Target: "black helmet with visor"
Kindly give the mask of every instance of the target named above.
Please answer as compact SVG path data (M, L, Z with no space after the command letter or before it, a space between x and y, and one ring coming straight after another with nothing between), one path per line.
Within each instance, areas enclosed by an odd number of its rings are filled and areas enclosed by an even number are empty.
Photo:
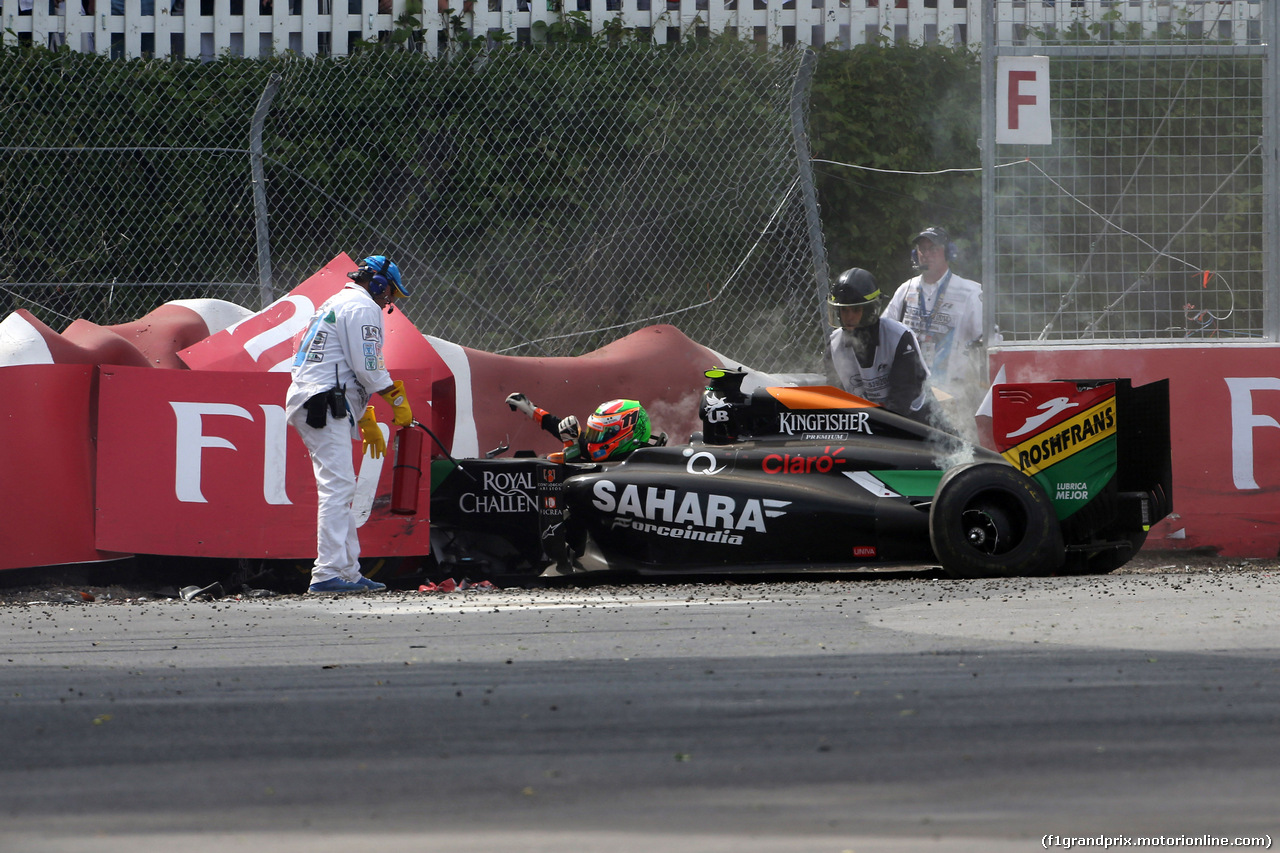
M864 269L852 268L843 272L831 286L827 303L829 324L835 328L848 328L842 320L840 309L859 307L863 309L857 324L858 328L873 325L879 318L882 306L882 294L872 274Z

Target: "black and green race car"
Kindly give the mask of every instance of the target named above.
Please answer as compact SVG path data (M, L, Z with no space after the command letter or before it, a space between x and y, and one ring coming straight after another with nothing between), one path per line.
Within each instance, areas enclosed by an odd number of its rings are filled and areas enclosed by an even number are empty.
M1108 572L1126 563L1141 547L1151 525L1172 511L1167 381L1136 387L1122 379L1000 385L992 390L993 449L982 448L828 386L766 386L744 391L745 370L712 369L699 406L703 429L686 444L639 448L621 462L567 463L526 456L432 462L431 514L433 559L444 572L505 577L608 569L647 575L822 571L933 565L956 578Z

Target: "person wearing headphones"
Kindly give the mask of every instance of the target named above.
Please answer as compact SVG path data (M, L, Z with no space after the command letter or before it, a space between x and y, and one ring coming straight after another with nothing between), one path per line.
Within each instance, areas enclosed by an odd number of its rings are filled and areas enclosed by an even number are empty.
M912 266L920 274L903 283L895 290L885 311L886 316L903 323L914 332L931 375L932 385L950 396L966 400L986 389L979 371L982 359L983 315L981 286L976 282L956 275L949 266L957 257L957 250L945 229L931 225L913 238ZM967 414L972 415L975 407L968 407Z
M285 410L287 422L299 432L311 458L317 489L317 555L311 574L310 593L354 593L386 590L386 586L361 575L357 520L352 505L357 485L351 442L360 437L365 452L375 459L385 455L386 442L369 401L374 392L382 396L392 407L396 426L409 426L414 420L402 380L392 381L383 360L384 327L383 308L389 313L395 300L409 295L397 266L384 255L366 256L355 271L347 273L352 282L320 305L310 320L292 364Z

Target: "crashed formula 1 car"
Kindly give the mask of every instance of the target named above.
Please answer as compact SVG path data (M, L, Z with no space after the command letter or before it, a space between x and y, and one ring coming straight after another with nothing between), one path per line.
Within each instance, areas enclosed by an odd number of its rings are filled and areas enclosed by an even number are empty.
M611 569L648 575L874 569L895 566L938 565L953 578L1108 572L1126 563L1143 544L1150 526L1172 511L1167 380L1135 388L1125 379L1000 385L994 389L992 429L996 451L976 447L829 386L744 387L745 370L710 370L700 406L702 429L685 445L642 447L620 462L564 464L524 453L515 457L432 461L431 539L434 561L447 573L506 577Z

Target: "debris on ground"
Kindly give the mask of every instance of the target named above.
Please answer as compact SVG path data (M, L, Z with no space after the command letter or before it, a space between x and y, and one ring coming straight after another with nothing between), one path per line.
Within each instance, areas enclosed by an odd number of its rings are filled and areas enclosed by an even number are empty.
M275 589L267 588L262 578L226 578L210 584L208 573L202 572L201 584L168 585L162 580L134 580L105 586L63 576L19 585L4 586L6 572L0 572L0 606L102 606L170 601L196 604L202 602L301 597L305 588L305 579L300 575L296 583L281 584ZM1271 575L1280 574L1280 558L1256 558L1224 557L1196 551L1145 551L1110 574L1147 576L1186 574L1228 577L1243 574ZM446 579L393 589L379 595L468 592L497 592L503 589L488 580ZM752 584L778 579L745 574L732 578L720 578L720 582ZM872 576L834 573L827 578L832 581L873 580ZM623 582L628 586L652 583L678 583L689 579L670 578ZM599 583L601 578L582 576L562 580L570 584Z
M185 587L180 590L180 596L184 601L203 600L212 600L224 597L225 593L221 583L215 582L203 587L193 585Z
M465 578L459 582L450 577L438 582L428 582L418 587L418 592L437 593L447 593L457 591L479 591L484 592L497 591L498 587L488 580L474 582Z

